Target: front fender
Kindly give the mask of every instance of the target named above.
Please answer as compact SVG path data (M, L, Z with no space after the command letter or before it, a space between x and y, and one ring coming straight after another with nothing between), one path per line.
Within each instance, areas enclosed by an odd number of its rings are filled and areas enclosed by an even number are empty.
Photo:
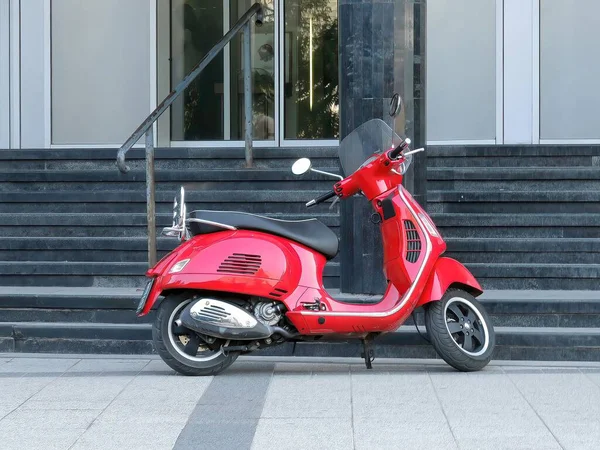
M430 302L440 300L449 288L455 286L467 291L476 297L483 293L481 286L467 268L459 262L453 259L444 257L438 259L427 283L416 306L418 307Z

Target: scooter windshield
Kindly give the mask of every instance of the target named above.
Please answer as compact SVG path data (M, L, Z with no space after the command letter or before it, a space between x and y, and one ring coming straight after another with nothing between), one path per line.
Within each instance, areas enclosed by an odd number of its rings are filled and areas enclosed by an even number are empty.
M403 141L382 119L373 119L364 123L358 127L342 140L339 147L339 157L343 172L345 176L349 176L362 166L373 154L380 153L398 145Z

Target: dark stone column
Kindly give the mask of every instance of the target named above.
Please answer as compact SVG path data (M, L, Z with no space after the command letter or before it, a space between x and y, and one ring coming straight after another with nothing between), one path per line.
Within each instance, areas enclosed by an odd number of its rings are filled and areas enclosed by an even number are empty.
M425 118L425 62L426 0L339 0L340 113L340 135L342 139L358 126L374 117L382 119L392 126L392 120L388 115L390 99L397 91L403 98L403 113L396 119L395 130L401 137L411 137L413 149L424 146L426 141ZM374 211L364 197L356 197L341 203L341 288L343 292L369 294L383 293L386 285L383 275L382 261L383 255L379 226L368 221ZM420 204L426 205L426 156L422 153L415 156L410 172L405 177L405 185Z

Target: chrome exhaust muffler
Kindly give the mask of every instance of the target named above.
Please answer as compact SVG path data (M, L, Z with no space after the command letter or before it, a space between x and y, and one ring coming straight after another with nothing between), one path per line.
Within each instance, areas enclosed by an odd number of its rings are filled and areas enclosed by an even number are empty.
M241 307L219 300L208 298L201 298L189 304L182 312L179 319L184 327L205 335L230 340L250 340L265 339L276 333L281 334L285 337L293 337L290 333L278 327L266 325L257 320L255 316Z

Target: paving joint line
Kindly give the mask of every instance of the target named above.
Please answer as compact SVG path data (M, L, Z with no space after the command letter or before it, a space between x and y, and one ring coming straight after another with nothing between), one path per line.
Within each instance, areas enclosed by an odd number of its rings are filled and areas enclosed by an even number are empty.
M548 426L545 421L519 388L511 377L509 373L503 370L505 374L511 383L515 388L520 395L525 401L538 418L546 428L555 440L561 449L565 450L565 448L557 437L552 430Z
M1 421L7 418L14 412L22 406L33 397L60 378L68 371L82 360L78 360L78 361L64 370L61 374L57 376L49 382L33 393L26 399L13 409L9 412L0 418L0 422ZM30 372L25 372L18 378L22 378Z
M595 386L599 389L600 389L600 384L599 384L585 372L582 371L581 368L578 368L579 372L586 378Z
M352 368L349 364L348 368L348 372L350 376L350 389L351 411L351 419L352 441L352 446L353 450L356 450L355 432L354 425L354 410L353 387L353 379Z
M138 370L135 374L123 387L117 394L109 403L106 407L101 410L100 412L85 429L76 439L69 447L68 450L71 450L83 436L93 425L97 420L114 402L124 391L138 376L150 363L152 361L148 361L143 367Z
M277 365L273 364L270 377L269 378L269 382L266 390L263 396L262 401L261 412L256 422L256 426L254 427L254 431L252 437L250 441L250 447L252 447L252 444L256 435L257 430L261 420L263 419L262 416L264 409L265 404L271 389L272 389L274 379Z
M437 401L439 405L446 420L447 424L452 436L455 443L457 449L461 449L460 445L453 430L447 414L440 399L436 388L430 373L429 370L426 370L428 377L435 395Z

